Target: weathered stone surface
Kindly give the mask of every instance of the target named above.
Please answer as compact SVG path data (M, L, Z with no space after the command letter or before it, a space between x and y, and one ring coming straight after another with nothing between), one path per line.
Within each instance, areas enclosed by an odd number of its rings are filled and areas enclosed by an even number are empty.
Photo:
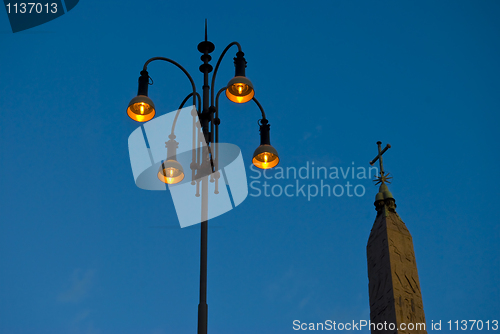
M371 231L367 246L370 310L371 323L395 323L399 329L401 323L425 323L425 318L412 239L409 230L396 212L393 198L375 203L378 214ZM418 334L427 333L427 330L396 330L392 331L384 330L372 330L373 334L379 333Z

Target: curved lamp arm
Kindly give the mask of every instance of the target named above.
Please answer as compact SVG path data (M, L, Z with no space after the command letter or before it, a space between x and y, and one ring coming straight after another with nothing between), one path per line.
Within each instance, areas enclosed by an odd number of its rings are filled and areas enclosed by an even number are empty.
M191 76L184 67L183 67L178 63L168 58L162 57L154 57L145 62L143 69L145 71L147 71L147 68L148 64L156 60L161 60L166 61L173 64L183 71L186 75L190 81L192 86L193 92L193 104L196 104L196 96L195 98L196 91L196 87L194 81Z
M197 96L198 100L200 106L201 104L201 98L199 94L195 92L187 95L182 102L179 107L174 118L174 120L172 124L171 133L169 136L170 140L175 140L175 135L174 133L179 114L184 105L192 95L193 96L193 100L195 100ZM196 137L195 132L195 120L196 114L192 113L193 117L193 139L192 158L192 162L191 166L195 165L196 164L195 141ZM194 182L195 172L196 171L192 168L192 182ZM167 145L167 150L168 148L168 143L166 143ZM167 156L169 156L168 151L167 152ZM195 107L196 109L196 104Z
M216 95L215 104L215 119L214 118L212 124L213 124L215 120L215 150L214 149L215 157L215 163L213 166L213 171L218 171L218 164L219 150L218 146L219 142L219 125L220 121L218 115L219 117L219 110L218 105L219 97L222 92L226 90L227 87L224 87L220 89ZM256 103L260 110L262 115L262 120L267 120L264 109L263 108L259 101L254 97L253 100ZM215 178L216 186L216 193L218 193L218 177Z
M226 90L227 87L222 87L218 92L216 96L215 102L215 121L216 119L215 128L215 143L218 144L219 142L219 133L218 126L220 121L219 120L219 110L218 105L219 97L222 92ZM252 100L256 103L260 110L262 115L262 119L267 120L265 112L262 106L258 100L254 97ZM216 153L217 151L216 158L216 163L215 165L217 169L218 165L218 148L216 148Z
M226 90L227 87L222 87L224 88L221 88L218 92L216 96L215 105L215 110L216 118L218 118L218 108L219 110L218 105L219 97L222 92Z
M220 56L216 64L216 66L214 72L212 76L212 81L211 85L212 89L211 94L211 105L214 105L214 88L216 76L219 66L225 54L233 45L237 45L239 51L241 52L241 46L237 41L230 43L223 51Z
M222 87L218 92L216 96L216 102L215 106L216 118L218 118L218 103L219 97L222 92L226 90L227 87ZM251 99L256 103L259 108L261 112L262 116L263 119L267 119L266 116L265 112L262 106L258 100L254 97Z
M184 105L191 96L193 96L193 93L191 93L189 95L185 97L185 98L180 105L177 111L173 122L171 131L171 135L174 135L174 132L177 120L180 113L180 111L183 107ZM201 98L199 94L200 93L194 93L198 98L198 102L200 106L201 104Z
M256 103L260 110L262 114L263 119L267 119L263 108L259 102L254 96L252 99L255 103Z

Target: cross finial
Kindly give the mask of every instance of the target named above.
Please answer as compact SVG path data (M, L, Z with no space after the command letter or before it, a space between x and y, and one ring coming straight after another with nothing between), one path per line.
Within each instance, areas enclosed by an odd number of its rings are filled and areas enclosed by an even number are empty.
M380 176L379 176L374 179L374 183L375 181L377 186L380 183L390 183L389 179L392 179L392 177L389 177L389 173L385 174L383 167L383 162L382 155L392 146L388 143L382 151L381 147L382 143L383 142L379 141L377 142L378 148L378 154L369 164L373 166L377 160L379 160L380 170Z

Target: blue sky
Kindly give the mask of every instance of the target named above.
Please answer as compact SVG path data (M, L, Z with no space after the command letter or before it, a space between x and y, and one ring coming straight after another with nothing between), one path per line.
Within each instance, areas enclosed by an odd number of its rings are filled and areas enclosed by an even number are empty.
M247 73L270 120L272 145L280 152L280 167L304 167L307 163L327 167L369 167L378 139L393 146L385 155L385 169L395 177L390 187L398 206L397 211L412 232L427 322L471 319L487 321L500 318L498 189L500 84L500 4L495 1L394 1L250 2L94 1L82 0L74 9L52 22L13 35L5 12L0 14L0 109L1 170L0 213L0 333L134 334L192 333L196 332L199 268L199 226L180 229L170 192L145 191L135 187L128 154L128 136L139 126L125 115L128 102L137 93L137 76L146 60L158 55L178 60L202 87L198 43L202 40L205 17L209 23L209 39L216 44L213 63L226 45L235 40L240 42L248 62ZM365 196L315 197L309 201L303 196L249 196L239 207L210 221L208 277L209 333L294 333L291 321L313 322L369 319L366 243L376 214L373 203L377 189L369 179L354 179L367 190ZM258 107L221 100L221 141L240 146L249 177L256 175L249 167L253 151L258 145ZM180 70L163 62L148 66L154 82L149 91L160 115L174 110L190 91L189 83ZM234 74L232 62L236 49L231 49L221 66L216 85L222 88ZM297 181L272 179L268 184L284 186ZM332 187L347 180L327 180ZM298 180L317 185L319 180Z

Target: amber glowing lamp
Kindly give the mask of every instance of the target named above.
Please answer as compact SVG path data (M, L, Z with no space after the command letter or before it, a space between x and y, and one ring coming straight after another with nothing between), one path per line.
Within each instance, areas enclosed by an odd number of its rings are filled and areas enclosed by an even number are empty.
M261 144L254 152L252 162L255 166L261 169L269 169L275 167L279 162L279 156L277 151L270 143L270 125L268 124L268 120L264 118L261 120L260 127Z
M165 161L162 163L158 172L158 176L159 180L167 184L174 184L178 183L184 179L184 174L182 166L178 161L171 159Z
M138 92L137 96L132 99L129 104L127 109L127 113L129 117L135 121L140 122L146 122L152 119L155 115L155 107L153 102L148 96L149 75L147 71L143 70L139 79L139 85Z
M148 97L143 95L139 95L131 100L127 109L127 113L129 117L135 121L140 122L146 122L152 119L155 115L155 107L153 101Z
M255 151L253 156L252 163L257 167L261 169L269 169L275 167L279 162L279 157L277 152L275 148L270 145L260 145Z
M255 93L251 81L247 78L243 76L237 76L230 80L227 86L226 93L227 98L231 101L237 103L245 103L249 101L253 98Z

